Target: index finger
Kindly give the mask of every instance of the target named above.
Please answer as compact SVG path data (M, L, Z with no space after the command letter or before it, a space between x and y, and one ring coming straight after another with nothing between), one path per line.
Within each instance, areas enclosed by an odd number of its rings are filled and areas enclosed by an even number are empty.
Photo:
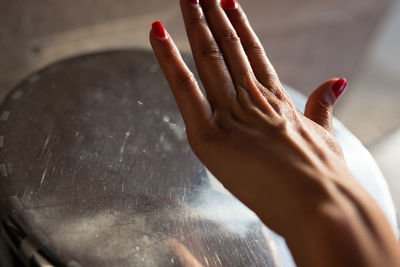
M280 99L291 99L281 85L279 78L273 66L269 60L264 48L252 27L245 13L239 3L235 0L222 0L221 4L231 23L235 29L241 41L244 50L250 63L256 78L266 89L260 89L264 95L268 95L270 92Z
M150 33L150 42L164 74L171 88L181 113L186 126L188 130L193 131L203 126L211 117L212 113L210 105L206 98L201 91L193 74L184 62L172 39L161 23L162 22L156 22L152 24L152 29Z

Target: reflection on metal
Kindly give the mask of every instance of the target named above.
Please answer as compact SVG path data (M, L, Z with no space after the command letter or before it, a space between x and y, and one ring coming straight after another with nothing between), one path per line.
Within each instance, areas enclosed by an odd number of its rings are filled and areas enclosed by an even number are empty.
M79 57L57 64L57 69L47 68L38 73L34 82L28 79L20 84L1 106L0 112L9 111L9 119L0 121L0 131L6 141L1 151L0 164L6 177L0 178L1 210L4 219L8 216L17 222L30 239L47 248L62 262L85 266L186 266L196 263L206 266L280 266L292 266L293 262L283 240L265 227L253 213L228 192L204 167L193 154L185 139L185 128L167 84L151 51L118 51ZM389 218L394 212L390 197L381 176L376 172L368 181L379 185L373 190L384 200L380 202ZM337 129L340 140L347 140L348 149L368 156L361 146L340 124ZM299 108L305 99L290 90ZM355 168L377 168L359 161ZM189 57L184 57L192 68L194 64Z

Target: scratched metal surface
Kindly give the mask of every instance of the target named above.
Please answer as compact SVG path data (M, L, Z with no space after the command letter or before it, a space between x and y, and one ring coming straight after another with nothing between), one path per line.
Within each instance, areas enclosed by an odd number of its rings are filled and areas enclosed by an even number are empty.
M254 214L227 192L193 155L186 141L184 127L173 98L151 51L116 51L79 57L50 66L25 80L6 98L0 109L0 175L1 213L3 217L10 215L16 219L34 241L47 247L65 263L76 262L83 266L189 266L190 262L198 262L205 266L279 266L294 266L293 262L283 240L264 226ZM335 129L351 169L377 200L395 228L396 224L393 205L384 180L367 151L340 123L336 122ZM288 89L300 110L304 105L304 97ZM189 57L184 57L192 68L194 64Z
M14 90L1 107L4 119L0 127L5 141L1 155L1 195L16 198L3 205L17 207L14 214L26 230L65 262L74 260L84 266L182 266L187 252L205 266L276 266L270 234L250 211L223 190L191 152L186 140L183 124L169 89L151 52L139 51L121 51L80 57L54 65L25 80Z

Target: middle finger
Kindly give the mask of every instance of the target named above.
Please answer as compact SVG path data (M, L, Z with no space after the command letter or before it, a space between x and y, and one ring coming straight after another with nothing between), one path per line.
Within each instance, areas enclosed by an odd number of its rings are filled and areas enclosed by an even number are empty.
M204 18L202 11L198 2L190 0L181 0L181 8L189 41L198 72L205 89L209 102L214 109L226 110L230 108L231 104L236 98L236 94L233 83L226 65L223 56L210 31Z
M254 80L254 74L249 61L241 43L240 39L225 12L222 8L219 0L199 0L208 25L218 45L222 51L226 65L227 65L233 81L237 88L238 86L249 89L248 82Z

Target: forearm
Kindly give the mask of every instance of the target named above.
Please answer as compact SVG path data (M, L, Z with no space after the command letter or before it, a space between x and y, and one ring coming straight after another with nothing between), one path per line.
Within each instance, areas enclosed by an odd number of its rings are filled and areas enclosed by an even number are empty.
M296 215L296 226L282 230L282 234L285 238L298 266L366 266L400 266L400 250L399 245L385 217L377 205L365 191L359 186L351 186L338 183L332 183L324 200L315 205L311 204L308 210Z

